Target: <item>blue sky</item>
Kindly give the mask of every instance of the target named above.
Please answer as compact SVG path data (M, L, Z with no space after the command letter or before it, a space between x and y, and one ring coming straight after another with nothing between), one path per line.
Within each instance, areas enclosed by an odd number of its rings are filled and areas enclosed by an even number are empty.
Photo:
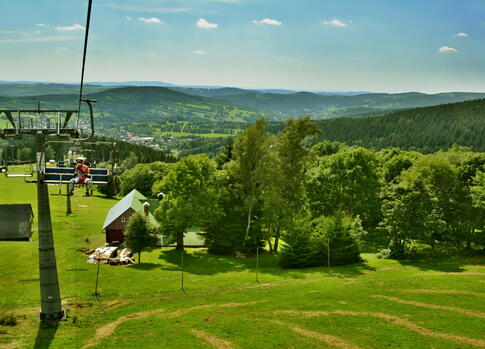
M369 91L390 92L413 91L431 92L452 91L485 91L485 1L481 0L94 0L86 76L87 81L164 81L179 84L236 86L250 88L277 88L326 91ZM87 1L75 0L0 0L0 80L20 80L74 82L79 80L81 56Z

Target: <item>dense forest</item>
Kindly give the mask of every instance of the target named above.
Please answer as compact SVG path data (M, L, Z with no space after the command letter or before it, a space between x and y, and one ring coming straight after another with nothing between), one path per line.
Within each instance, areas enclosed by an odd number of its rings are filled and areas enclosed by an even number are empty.
M423 253L446 253L482 249L485 243L485 153L472 152L468 147L453 146L447 150L426 155L419 152L390 148L377 151L327 140L318 143L309 148L307 140L321 134L316 122L305 117L286 122L283 129L275 134L267 132L268 122L262 118L250 125L213 159L203 155L188 156L173 164L159 163L137 164L121 176L121 195L136 189L145 195L155 197L162 191L164 196L155 215L160 224L159 232L174 239L183 250L183 235L190 228L197 227L202 230L210 252L218 254L245 254L254 252L256 248L266 246L272 252L279 252L282 267L305 267L329 264L334 265L352 263L359 260L361 240L367 235L387 240L388 247L379 253L380 258L406 258Z
M469 147L476 151L485 151L485 99L478 100L391 112L385 115L366 117L339 118L326 120L315 120L321 132L311 139L306 140L310 146L324 140L336 141L348 144L378 150L393 147L397 147L407 150L415 150L424 153L429 153L449 149L454 143ZM216 139L192 138L184 142L183 154L188 155L204 152L212 156L216 155L228 140L222 138ZM280 122L270 122L267 127L270 133L276 134L284 128L284 124Z

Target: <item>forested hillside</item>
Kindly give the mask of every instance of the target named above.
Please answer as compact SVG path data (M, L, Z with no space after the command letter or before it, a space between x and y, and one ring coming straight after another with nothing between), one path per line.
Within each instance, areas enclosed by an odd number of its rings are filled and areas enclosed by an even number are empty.
M453 143L471 147L476 151L485 151L485 100L480 100L442 105L394 112L384 116L368 118L342 118L317 121L322 132L317 140L333 140L343 142L350 145L358 145L370 148L380 149L390 147L399 147L405 149L415 149L427 153L449 148Z
M408 150L415 150L425 153L429 153L450 148L454 144L471 147L475 151L485 151L485 99L471 101L392 112L385 115L363 118L358 117L348 118L338 118L327 120L317 120L317 125L322 132L311 140L309 144L314 144L324 140L338 141L351 145L356 145L379 150L384 148L397 147ZM182 153L186 155L204 152L211 154L219 152L226 140L222 138L216 139L209 139L193 138L189 141L184 141ZM277 133L283 129L283 122L270 122L267 130L272 133Z
M288 94L263 93L251 91L246 93L236 92L238 93L222 95L216 98L240 105L256 108L269 113L273 118L284 119L288 116L297 117L306 114L313 114L314 119L345 116L379 112L389 110L422 107L471 100L485 97L484 93L443 93L431 95L416 92L396 94L367 94L351 96L335 96L322 95L306 92Z
M353 95L336 95L305 92L265 92L226 87L218 88L207 88L144 86L107 86L87 85L85 91L87 97L98 100L96 110L104 122L160 120L168 117L175 118L235 121L243 122L252 121L263 116L273 120L281 121L309 114L315 119L322 119L356 115L367 116L392 110L421 107L485 98L485 93L443 93L431 95L416 92L395 94L373 93ZM16 108L37 107L37 102L28 96L32 96L41 101L42 106L52 108L61 107L66 108L76 106L79 88L77 85L49 84L0 84L0 107Z

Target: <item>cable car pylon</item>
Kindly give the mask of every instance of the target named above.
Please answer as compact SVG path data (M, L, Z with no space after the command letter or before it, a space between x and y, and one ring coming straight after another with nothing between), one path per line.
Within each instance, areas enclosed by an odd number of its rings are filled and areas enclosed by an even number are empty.
M84 45L80 90L79 105L77 110L42 110L39 103L37 110L0 110L0 116L4 113L10 125L0 131L0 139L21 139L32 135L35 139L36 161L36 180L34 181L37 185L38 221L38 233L39 267L41 308L39 317L43 321L57 321L66 317L65 312L62 307L55 254L48 186L44 180L46 164L45 153L45 145L51 140L90 140L94 135L94 119L92 106L93 100L83 99L82 91L88 39L92 0L88 0L88 7ZM86 103L89 109L89 119L90 131L87 137L83 137L85 130L80 128L81 103ZM37 115L36 126L33 118L24 123L21 117L26 114L31 115ZM49 114L57 115L52 119L48 119L41 123L42 116ZM72 117L77 114L77 121L75 127L69 127L73 122ZM18 119L13 116L18 114ZM63 119L60 114L64 114Z

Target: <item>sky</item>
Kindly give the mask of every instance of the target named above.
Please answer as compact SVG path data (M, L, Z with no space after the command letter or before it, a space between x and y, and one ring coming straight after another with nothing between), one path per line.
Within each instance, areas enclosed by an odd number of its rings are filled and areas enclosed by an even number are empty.
M185 85L201 85L321 91L426 92L470 91L485 92L485 0L94 0L85 81L160 81ZM0 80L21 81L77 82L80 78L82 50L88 0L0 0Z

